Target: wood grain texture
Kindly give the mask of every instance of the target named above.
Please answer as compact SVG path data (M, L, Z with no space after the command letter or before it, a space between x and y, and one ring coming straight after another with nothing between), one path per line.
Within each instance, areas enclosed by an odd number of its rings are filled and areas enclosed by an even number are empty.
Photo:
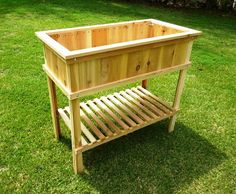
M173 104L173 108L176 110L179 109L180 101L184 86L184 84L186 76L187 70L182 70L179 72L179 76L176 88L176 91ZM177 115L176 114L171 117L170 122L168 127L168 131L171 132L174 130L175 123L176 121L176 117Z
M113 94L92 100L85 102L80 103L80 107L76 108L79 110L80 109L81 123L81 144L77 149L78 153L79 152L85 151L109 141L122 136L149 125L160 120L170 117L176 113L176 110L172 108L169 104L167 108L162 102L164 102L158 98L151 97L150 92L143 88L141 90L139 85L138 88L134 88L123 91L117 92ZM67 123L72 119L69 106L58 110L63 119ZM140 91L136 93L131 90ZM160 107L159 104L162 104L163 107ZM164 111L169 109L168 113ZM99 133L103 135L95 135ZM154 94L151 95L155 96Z
M96 91L100 86L117 82L125 82L129 79L144 75L161 70L167 70L171 67L177 67L189 62L189 57L191 53L191 47L193 40L200 32L190 29L154 20L145 20L121 23L109 25L103 25L95 27L85 27L69 30L65 30L41 32L37 34L45 44L44 53L45 51L45 64L51 72L60 82L63 87L68 89L72 94L83 90L90 89ZM55 48L59 44L66 49L66 57L60 55ZM51 36L52 41L48 42L53 45L48 45L46 42ZM145 81L142 86L147 88L147 82ZM58 43L54 45L53 41ZM49 37L46 38L47 33Z
M56 90L55 84L51 79L50 77L47 77L48 87L50 100L51 108L51 113L53 124L54 132L56 140L57 138L58 140L61 134L59 119L59 114L57 109L58 109L57 101Z
M72 147L73 165L75 173L82 172L84 168L83 164L82 153L80 152L76 152L76 149L81 146L82 146L81 137L81 127L80 112L78 108L80 104L79 99L69 100L70 114L71 137Z
M51 106L55 135L58 138L60 134L60 128L58 118L58 112L71 132L73 164L75 173L81 172L83 168L82 152L127 134L161 120L166 118L171 117L169 131L173 131L176 118L176 113L179 108L181 93L182 93L186 71L190 64L190 58L193 41L202 32L187 28L152 19L124 22L67 29L45 31L35 33L44 44L44 54L45 62L44 69L48 76L48 84L51 100ZM171 72L177 70L181 70L175 96L173 107L163 101L147 90L147 79L160 74ZM140 86L91 100L87 102L80 103L79 96L83 96L123 84L142 80L142 87ZM57 110L57 102L55 88L55 83L69 99L69 106Z
M104 56L99 59L89 59L86 61L71 65L72 66L77 66L76 72L79 76L79 82L76 86L72 91L74 92L94 87L94 89L99 86L110 83L126 81L126 79L130 78L134 78L138 76L144 75L148 73L156 72L159 70L168 71L168 68L173 67L177 67L183 65L185 61L189 62L187 59L187 55L189 44L192 44L192 40L185 40L183 44L182 42L176 43L172 43L169 45L136 51L134 52L130 52L113 56Z

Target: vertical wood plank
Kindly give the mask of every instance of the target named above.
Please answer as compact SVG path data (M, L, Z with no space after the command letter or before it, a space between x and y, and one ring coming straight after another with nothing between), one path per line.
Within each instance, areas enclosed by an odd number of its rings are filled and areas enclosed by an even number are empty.
M153 48L150 50L149 65L148 71L151 72L151 71L155 71L161 68L162 54L163 47L156 47L158 48Z
M127 76L127 72L129 67L128 64L128 54L124 54L120 56L121 58L121 62L119 66L119 71L120 79L125 79Z
M162 67L163 68L171 67L173 63L174 54L175 50L175 44L170 44L172 45L167 45L163 47L162 58L162 63L161 61Z
M108 35L108 29L106 28L100 28L96 29L93 29L92 32L92 47L95 47L100 46L107 45L108 42L107 37L108 39L107 33Z

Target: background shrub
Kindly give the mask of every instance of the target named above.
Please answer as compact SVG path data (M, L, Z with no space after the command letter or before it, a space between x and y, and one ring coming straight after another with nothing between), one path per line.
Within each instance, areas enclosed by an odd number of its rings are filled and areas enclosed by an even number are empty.
M213 9L228 10L232 10L236 11L236 0L129 0L127 1L134 2L147 2L153 4L160 4L168 6L177 7L183 7L198 8Z

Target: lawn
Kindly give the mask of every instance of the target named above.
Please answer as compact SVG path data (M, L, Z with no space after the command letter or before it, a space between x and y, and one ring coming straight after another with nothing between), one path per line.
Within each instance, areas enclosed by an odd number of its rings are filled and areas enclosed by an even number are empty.
M75 1L69 0L64 2L60 0L54 1L6 1L0 0L0 100L0 193L168 193L236 193L236 74L236 17L228 14L221 14L189 10L179 10L124 3L116 1L94 0L87 1L79 0ZM172 134L167 133L168 120L153 125L84 153L85 173L78 175L73 174L70 138L69 130L62 124L62 132L63 136L59 142L54 139L51 120L46 78L42 70L43 59L42 46L35 36L33 32L49 29L63 28L140 19L151 18L158 19L203 31L203 35L194 44L192 55L192 66L187 75L186 84L181 103L181 111L178 117L175 130ZM158 95L170 102L175 91L175 84L178 74L173 73L152 79L149 87L153 93ZM65 106L67 102L66 98L59 92L60 106ZM106 91L96 95L104 95L111 91ZM83 100L94 97L90 96Z

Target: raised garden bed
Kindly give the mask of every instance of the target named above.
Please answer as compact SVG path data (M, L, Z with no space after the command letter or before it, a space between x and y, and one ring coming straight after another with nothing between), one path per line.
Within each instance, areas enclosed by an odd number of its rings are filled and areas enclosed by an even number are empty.
M71 131L72 146L74 170L78 172L83 170L82 152L92 148L166 118L171 118L169 127L169 131L173 131L176 118L176 113L179 108L180 98L183 88L187 68L190 66L190 57L193 41L201 32L187 28L152 19L143 20L75 28L37 32L37 36L44 42L44 49L45 63L43 67L48 77L48 83L50 95L52 115L54 126L55 135L58 139L60 135L59 116L63 119ZM179 79L177 84L176 93L173 105L172 107L147 90L147 79L154 76L164 73L170 72L180 70ZM142 79L142 86L121 91L85 102L80 102L79 97L93 93L119 85L137 81ZM69 99L69 106L62 108L57 108L56 90L55 86L56 84Z

